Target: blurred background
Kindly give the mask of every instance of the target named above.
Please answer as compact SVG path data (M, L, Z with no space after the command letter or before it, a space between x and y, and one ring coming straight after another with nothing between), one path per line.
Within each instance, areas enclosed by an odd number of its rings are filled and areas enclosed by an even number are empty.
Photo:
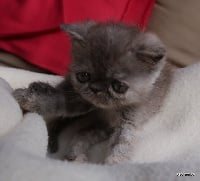
M104 21L111 20L122 21L128 24L134 24L145 30L155 32L165 44L168 50L168 60L178 67L182 67L196 62L200 60L200 17L199 13L200 5L200 0L140 0L97 0L99 1L89 0L82 1L80 0L48 0L44 1L38 0L0 0L0 66L9 66L39 72L54 74L65 75L69 66L71 60L69 39L65 33L60 30L59 26L63 23L69 23L78 22L90 19L98 21Z

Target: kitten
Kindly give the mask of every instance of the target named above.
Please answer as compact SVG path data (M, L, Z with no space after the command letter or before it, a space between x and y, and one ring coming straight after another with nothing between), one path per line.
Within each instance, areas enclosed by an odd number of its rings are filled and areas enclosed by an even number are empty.
M72 42L72 61L69 72L64 81L58 86L54 88L47 84L39 82L33 83L26 89L19 89L14 92L14 95L23 109L32 112L37 112L46 118L57 117L65 117L65 122L71 122L71 124L77 124L75 141L69 147L73 153L70 159L76 160L80 156L85 160L90 161L87 154L92 144L97 144L107 140L104 150L106 152L102 162L111 164L125 162L131 159L134 148L134 134L137 129L141 129L143 124L147 122L149 118L155 114L159 109L165 96L170 81L171 69L170 65L166 61L166 51L164 46L155 34L143 32L136 27L125 25L121 23L115 22L98 23L90 21L81 23L69 24L62 25L62 29L70 35ZM85 140L79 133L96 124L96 136L94 136L94 131L86 133ZM66 157L70 157L69 153ZM90 139L94 137L94 140Z

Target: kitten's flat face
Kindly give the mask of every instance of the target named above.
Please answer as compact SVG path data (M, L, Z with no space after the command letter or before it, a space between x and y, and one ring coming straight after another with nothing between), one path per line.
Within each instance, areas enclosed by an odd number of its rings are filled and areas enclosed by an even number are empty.
M67 32L71 33L73 42L72 46L73 56L73 61L70 70L70 75L72 83L77 92L85 99L98 107L105 108L118 108L125 105L136 104L140 103L149 93L152 89L153 85L157 79L164 64L165 49L160 42L155 36L148 34L141 33L137 28L130 27L117 23L94 24L89 23L73 25L71 30L69 24Z

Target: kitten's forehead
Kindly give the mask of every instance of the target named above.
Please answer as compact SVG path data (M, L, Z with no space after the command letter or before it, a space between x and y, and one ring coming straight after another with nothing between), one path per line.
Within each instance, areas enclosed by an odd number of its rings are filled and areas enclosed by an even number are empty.
M119 69L121 57L125 55L132 44L134 38L136 38L139 33L139 29L135 27L128 27L123 25L123 24L110 23L108 24L98 24L89 29L86 40L87 40L88 46L88 51L89 59L92 61L93 67L97 67L100 70L104 71L109 70L115 66L115 69ZM123 66L125 66L125 62L123 62Z
M87 35L87 40L92 48L101 49L99 50L104 49L104 53L107 49L110 53L115 53L126 50L127 46L129 46L133 40L139 33L140 32L138 28L136 27L128 27L122 24L110 23L106 23L108 24L97 24L97 25L90 28Z

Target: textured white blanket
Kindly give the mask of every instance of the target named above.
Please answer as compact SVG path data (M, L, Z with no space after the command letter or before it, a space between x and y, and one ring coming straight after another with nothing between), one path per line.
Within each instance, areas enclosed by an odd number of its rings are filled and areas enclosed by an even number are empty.
M12 88L2 80L0 80L0 177L0 181L14 181L18 180L22 181L33 180L42 181L47 180L51 181L56 180L70 180L81 181L85 180L90 181L103 180L107 181L116 180L122 181L129 180L146 180L150 181L165 180L178 180L181 175L181 180L200 180L200 174L199 170L200 166L199 157L200 159L200 115L199 111L200 105L200 64L178 70L175 75L167 98L161 112L151 120L151 123L147 124L145 133L142 138L138 136L137 140L138 144L135 152L134 161L143 162L147 163L139 164L135 163L122 165L108 166L100 166L89 164L78 164L59 161L46 158L47 140L47 131L43 119L38 115L33 113L29 113L23 116L19 106L11 95ZM60 77L34 73L10 68L0 67L0 77L8 81L13 88L26 87L30 82L39 80L48 82L54 85L63 79ZM182 176L186 173L192 176ZM148 163L146 162L156 162L157 163Z

